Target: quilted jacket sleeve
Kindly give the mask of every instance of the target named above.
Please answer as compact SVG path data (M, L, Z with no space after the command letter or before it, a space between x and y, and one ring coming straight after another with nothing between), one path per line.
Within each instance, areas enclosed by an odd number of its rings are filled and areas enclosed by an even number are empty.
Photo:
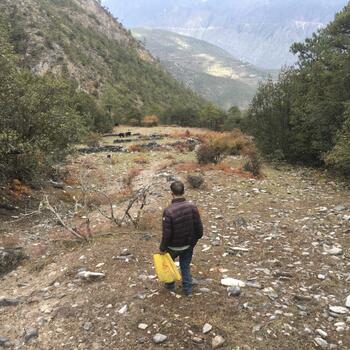
M171 240L172 234L172 220L170 215L166 208L163 213L162 232L162 238L160 246L160 251L164 252L167 251L169 244Z
M194 206L193 210L194 228L194 233L196 241L196 242L203 237L203 226L198 208Z

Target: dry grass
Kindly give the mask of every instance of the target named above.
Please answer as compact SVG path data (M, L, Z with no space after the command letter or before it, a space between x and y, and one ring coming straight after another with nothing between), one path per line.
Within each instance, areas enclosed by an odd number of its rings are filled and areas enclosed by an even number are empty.
M160 221L161 215L160 213L150 212L144 212L141 217L140 219L138 228L142 231L149 231L153 232L159 229L160 225Z
M136 144L133 144L129 146L128 149L129 152L144 152L144 150L140 145Z
M142 169L137 167L133 167L135 168L130 168L127 173L124 177L123 180L123 184L127 187L131 187L132 183L132 182L134 179L136 177L141 173Z
M30 195L32 194L32 190L27 186L17 179L14 179L11 183L10 188L13 193L15 196Z
M171 167L177 164L178 162L177 163L176 159L171 159L169 160L168 160L160 162L156 168L156 171L161 171Z
M144 156L139 156L135 158L134 159L133 161L137 164L143 165L144 164L148 164L150 163L149 159Z
M20 245L20 241L18 237L19 236L7 236L3 235L5 236L0 236L0 246L7 248L15 247Z

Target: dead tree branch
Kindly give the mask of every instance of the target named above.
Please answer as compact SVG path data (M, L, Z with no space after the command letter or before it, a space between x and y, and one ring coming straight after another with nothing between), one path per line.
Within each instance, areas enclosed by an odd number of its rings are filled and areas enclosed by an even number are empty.
M141 214L146 204L147 197L150 191L151 185L142 188L137 191L129 201L123 215L119 219L115 212L113 204L111 198L106 194L100 191L95 191L107 199L110 207L110 214L108 214L102 210L98 206L94 206L97 211L104 217L108 219L118 226L120 227L124 221L125 222L127 218L132 222L136 229L138 227ZM130 212L137 202L141 203L136 215L134 218Z
M70 233L74 236L80 240L87 241L87 238L82 235L77 228L72 228L70 227L65 223L60 215L57 210L50 204L47 196L46 195L44 204L46 208L47 209L52 213L53 213L62 226ZM87 227L89 227L88 230L90 230L90 226Z

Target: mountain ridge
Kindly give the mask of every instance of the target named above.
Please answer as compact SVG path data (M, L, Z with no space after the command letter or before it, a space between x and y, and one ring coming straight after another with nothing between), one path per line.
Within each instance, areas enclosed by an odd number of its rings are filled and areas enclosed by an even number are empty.
M136 0L132 2L105 0L104 4L114 13L118 13L128 27L149 27L173 31L207 41L223 48L239 59L250 62L258 67L280 69L283 65L295 63L296 59L290 54L289 49L292 43L302 41L314 32L323 27L346 5L347 1L343 0L335 0L331 2L324 0L308 0L304 1L296 0L287 0L282 2L278 0L252 0L241 2L233 2L228 0L216 1L218 0L196 1L184 0L175 2L168 0L161 1L155 0Z
M225 50L214 45L198 39L163 30L144 28L135 28L131 30L135 37L143 42L145 46L154 56L159 58L162 65L180 81L207 99L227 110L234 105L243 108L247 108L257 88L259 81L266 80L269 74L276 72L261 70L247 63L237 60Z

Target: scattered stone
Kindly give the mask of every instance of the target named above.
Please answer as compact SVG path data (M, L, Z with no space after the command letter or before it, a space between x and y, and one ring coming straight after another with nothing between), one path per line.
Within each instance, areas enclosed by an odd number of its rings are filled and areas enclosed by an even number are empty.
M99 280L105 277L105 274L103 273L96 272L84 271L80 271L79 273L78 271L77 277L81 279L86 280L92 281L95 280Z
M229 250L233 252L249 252L250 250L248 248L240 247L230 247Z
M138 326L138 328L142 330L146 330L148 327L148 325L144 323L140 323Z
M166 341L168 337L165 335L158 333L153 336L153 340L155 344L159 344L164 342Z
M225 342L225 340L222 336L219 335L215 336L212 340L212 348L215 349L222 347Z
M255 281L246 281L248 282L244 282L246 283L246 287L254 288L258 289L262 289L263 288L261 284Z
M338 212L345 211L347 208L343 205L338 205L333 209Z
M242 281L237 279L231 278L224 278L221 280L221 284L224 286L229 287L244 287L246 286L245 282Z
M21 301L19 298L13 299L6 298L4 297L0 297L0 307L14 306L18 305Z
M271 300L274 300L278 298L278 295L273 288L269 287L264 289L263 288L263 293L268 296Z
M345 303L346 307L350 308L350 294L348 297L347 295L346 302Z
M239 295L240 297L241 291L240 287L229 287L227 288L228 296L238 297Z
M9 348L11 346L10 339L6 337L2 336L0 336L0 347L7 348Z
M324 251L329 255L338 256L343 254L343 252L342 248L333 246L333 247L330 248L326 246L324 246Z
M203 339L199 337L196 337L196 336L192 338L193 342L197 343L198 344L202 343L203 341Z
M24 341L27 342L33 338L37 338L39 334L37 329L35 328L30 328L26 330L24 336Z
M205 334L209 333L212 329L213 328L211 324L207 323L205 323L203 327L203 331L202 329L203 334Z
M11 271L15 269L22 260L26 258L26 255L25 255L22 247L8 248L0 247L0 276Z
M340 306L329 306L330 311L337 314L346 314L348 312L347 308Z
M316 329L316 333L317 333L323 338L327 338L328 336L328 334L324 331L321 329Z
M246 220L242 217L237 217L235 221L235 225L238 227L243 227L247 226L247 224Z
M103 145L105 146L95 147L90 147L80 148L77 150L81 153L86 154L101 153L105 152L116 153L125 153L129 151L125 148L121 146Z
M125 314L128 310L128 305L125 305L119 309L118 312L120 314Z
M86 331L90 331L92 329L93 325L91 322L85 322L83 326L83 329Z
M318 337L314 339L315 344L323 349L327 349L328 347L328 342L322 338Z

